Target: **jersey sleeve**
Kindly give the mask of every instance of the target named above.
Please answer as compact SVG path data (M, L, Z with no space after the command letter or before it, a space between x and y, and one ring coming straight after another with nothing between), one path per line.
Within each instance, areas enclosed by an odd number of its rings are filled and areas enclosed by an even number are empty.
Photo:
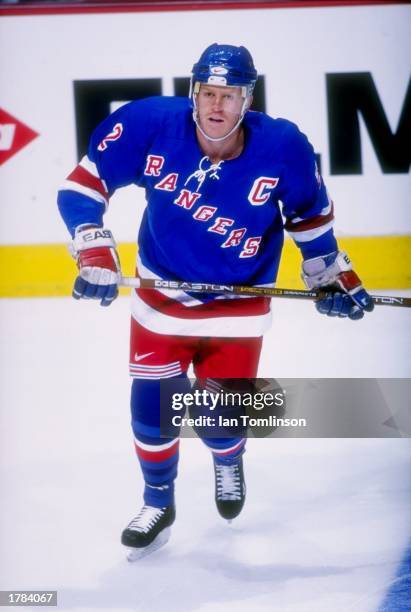
M333 210L333 203L329 197L325 184L318 170L314 150L307 138L294 124L288 122L285 129L282 153L283 169L281 195L282 209L285 220L285 228L300 249L304 259L327 254L338 249L333 230L334 215Z
M78 227L84 225L103 225L103 216L108 207L110 197L118 188L133 184L136 180L152 136L152 116L150 102L146 99L125 105L112 114L97 127L91 136L87 153L65 180L58 193L58 205L60 213L72 237Z

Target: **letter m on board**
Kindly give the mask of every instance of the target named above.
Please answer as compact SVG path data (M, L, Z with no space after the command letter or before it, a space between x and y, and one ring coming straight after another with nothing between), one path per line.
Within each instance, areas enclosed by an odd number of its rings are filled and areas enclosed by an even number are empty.
M361 72L357 73L326 74L330 155L330 164L331 174L362 174L362 166L359 114L362 117L383 173L408 173L411 160L411 81L409 82L396 130L392 132L372 76L370 72Z

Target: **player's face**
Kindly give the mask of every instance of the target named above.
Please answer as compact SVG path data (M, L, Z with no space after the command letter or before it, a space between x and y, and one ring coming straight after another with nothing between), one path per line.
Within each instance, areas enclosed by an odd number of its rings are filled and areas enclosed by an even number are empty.
M229 133L238 121L240 116L244 100L242 96L240 87L221 87L202 84L196 100L199 124L206 134L212 137L217 138L224 136Z

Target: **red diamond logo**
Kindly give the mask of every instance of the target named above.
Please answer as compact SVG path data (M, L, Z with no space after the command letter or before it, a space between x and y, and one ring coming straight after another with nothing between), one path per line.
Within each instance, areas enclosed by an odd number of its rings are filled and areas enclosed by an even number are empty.
M17 119L2 109L0 107L0 166L34 139L39 136L39 134Z

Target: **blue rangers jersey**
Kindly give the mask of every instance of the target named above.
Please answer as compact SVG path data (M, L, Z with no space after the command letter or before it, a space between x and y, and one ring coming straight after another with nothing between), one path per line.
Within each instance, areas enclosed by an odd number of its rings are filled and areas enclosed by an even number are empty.
M245 141L243 152L235 159L212 163L199 147L189 98L154 97L136 101L125 105L102 122L93 133L87 154L67 178L58 196L59 209L71 234L80 226L87 224L103 225L103 217L113 192L120 187L135 184L145 189L147 204L138 235L139 250L137 267L140 277L224 284L273 285L277 275L283 242L284 226L307 258L337 250L332 230L333 216L332 204L316 167L314 151L307 139L294 124L284 119L273 119L262 113L249 111L243 121ZM152 331L167 334L219 336L259 336L267 329L270 317L270 301L265 298L242 298L167 291L138 290L134 293L132 311L137 321Z

